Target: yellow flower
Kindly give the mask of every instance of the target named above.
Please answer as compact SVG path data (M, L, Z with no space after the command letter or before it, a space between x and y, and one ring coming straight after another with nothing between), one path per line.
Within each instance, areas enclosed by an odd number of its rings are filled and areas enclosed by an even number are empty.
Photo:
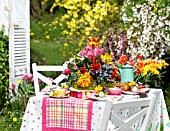
M135 86L136 84L136 82L131 82L130 81L129 86Z
M104 88L99 85L95 87L95 92L98 93Z
M91 75L87 72L83 73L85 74L80 74L80 76L77 81L77 85L83 87L88 87L92 82L93 81L92 76L89 76Z
M151 71L152 73L158 75L159 73L160 72L156 69L154 67Z
M8 111L8 114L11 114L11 111Z
M14 117L13 120L15 123L17 120L17 118Z
M153 11L154 13L157 12L158 9L155 5Z
M101 60L104 62L106 62L106 64L113 64L112 59L112 55L109 55L107 52L105 55L101 55Z
M77 18L78 16L77 12L76 11L73 15L74 18Z
M45 38L48 39L51 37L48 35L46 35Z
M20 84L21 84L21 80L17 80L17 83Z
M32 36L36 35L32 32L29 34Z
M162 60L161 63L162 66L169 66L169 64L164 61L166 60Z
M64 46L67 47L68 45L68 43L64 43Z

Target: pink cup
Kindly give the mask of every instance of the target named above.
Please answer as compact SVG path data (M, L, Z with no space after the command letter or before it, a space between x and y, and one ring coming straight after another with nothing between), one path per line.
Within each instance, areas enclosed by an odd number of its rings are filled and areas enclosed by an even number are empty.
M121 89L117 88L109 88L109 94L112 95L121 95Z
M77 98L81 99L83 94L82 92L77 92Z

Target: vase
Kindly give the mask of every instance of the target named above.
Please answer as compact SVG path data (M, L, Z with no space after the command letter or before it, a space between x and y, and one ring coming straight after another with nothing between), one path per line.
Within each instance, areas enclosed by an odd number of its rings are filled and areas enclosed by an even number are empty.
M100 83L100 86L110 88L114 88L116 84L116 82L112 82L114 83Z
M82 90L94 90L96 86L94 83L93 83L86 87L82 87L77 85L77 83L72 83L72 87L75 89Z

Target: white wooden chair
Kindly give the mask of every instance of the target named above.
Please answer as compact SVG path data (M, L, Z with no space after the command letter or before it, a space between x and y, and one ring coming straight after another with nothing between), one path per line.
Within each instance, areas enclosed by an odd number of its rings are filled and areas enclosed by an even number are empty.
M39 72L44 71L58 71L63 72L66 68L67 70L67 66L68 65L64 64L61 66L51 66L47 65L39 66L41 65L37 66L36 63L33 63L32 66L33 73L34 85L36 97L38 95L42 95L42 93L40 91L38 80L39 79L41 80L48 85L48 84L52 84L54 82L56 84L60 83L63 79L67 78L67 76L63 74L61 74L55 79L53 81L49 80L50 79L46 77Z
M107 130L108 122L110 121L115 124L115 129L112 131L134 131L136 130L132 127L132 123L133 125L138 119L140 122L139 128L140 126L140 131L146 131L148 122L149 122L155 101L155 97L154 95L146 98L135 99L126 101L122 101L114 102L110 100L108 100L107 98L106 103L100 126L99 131L105 131ZM138 112L134 114L128 118L124 120L119 117L114 111L126 109L131 108L137 108L140 107L139 110L140 108L139 112Z

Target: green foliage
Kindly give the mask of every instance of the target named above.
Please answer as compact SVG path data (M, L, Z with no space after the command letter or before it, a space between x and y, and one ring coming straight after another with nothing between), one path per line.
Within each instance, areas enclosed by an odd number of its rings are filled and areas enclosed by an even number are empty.
M0 113L0 125L2 130L3 128L3 131L7 131L11 130L12 131L18 131L20 128L22 120L24 113L24 109L25 111L23 99L24 98L16 97L15 101L11 102L7 102L5 103L5 107L3 109Z
M8 89L9 85L9 60L8 62L9 56L9 42L8 35L7 37L4 33L4 29L3 27L0 31L0 97L1 95L0 104L0 110L4 107L4 103L9 99L9 93Z
M33 83L30 82L26 80L23 80L18 86L18 93L22 96L29 97L31 95L35 95L35 91Z

